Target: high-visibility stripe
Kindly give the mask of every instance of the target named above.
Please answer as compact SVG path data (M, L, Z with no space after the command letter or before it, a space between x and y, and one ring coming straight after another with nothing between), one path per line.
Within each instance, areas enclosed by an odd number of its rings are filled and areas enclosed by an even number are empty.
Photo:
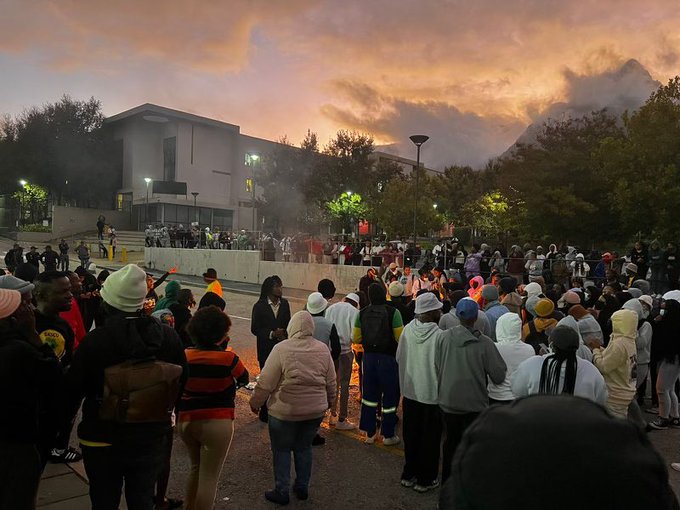
M371 407L376 407L377 409L378 404L379 403L375 402L368 401L362 398L361 401L362 405L365 405Z
M394 408L383 408L382 412L384 413L382 414L390 413L394 413L397 411L397 407L392 407Z

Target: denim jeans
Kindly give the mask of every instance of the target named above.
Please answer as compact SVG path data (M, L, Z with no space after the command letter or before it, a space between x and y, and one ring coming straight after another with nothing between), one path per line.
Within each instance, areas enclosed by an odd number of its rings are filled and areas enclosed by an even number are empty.
M92 510L118 510L121 498L121 491L124 483L126 500L129 510L154 510L154 491L156 483L162 470L167 449L167 434L151 438L143 444L128 445L122 444L105 447L93 447L81 445L85 469L90 483L90 497Z
M283 421L270 415L268 424L273 458L275 485L276 492L288 495L290 486L291 452L293 453L296 477L294 485L295 489L307 490L311 476L312 464L312 441L321 423L323 416L311 420L299 421Z

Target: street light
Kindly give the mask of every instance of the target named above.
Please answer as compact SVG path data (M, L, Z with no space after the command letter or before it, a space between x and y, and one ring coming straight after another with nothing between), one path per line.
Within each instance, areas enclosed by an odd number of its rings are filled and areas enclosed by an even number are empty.
M146 184L146 192L145 213L145 224L148 224L148 215L149 195L149 185L152 181L152 179L145 176L144 180Z
M23 187L24 187L29 183L26 180L22 179L20 181L19 179L19 184Z
M414 249L415 249L417 237L417 216L418 194L418 184L420 160L420 151L421 147L430 137L426 135L413 135L409 137L412 142L416 145L417 149L417 163L415 171L416 173L415 183L414 200L413 225L413 237Z
M23 212L22 201L23 200L19 199L19 218L17 222L17 227L21 225L23 222L22 223L23 217ZM18 181L20 185L24 188L28 183L26 180L22 179Z
M434 205L433 203L433 208L436 210L438 206L436 203Z
M252 168L251 177L251 188L252 200L251 204L252 208L252 231L255 232L256 226L256 221L255 198L255 164L259 161L260 157L258 154L249 154L250 163Z

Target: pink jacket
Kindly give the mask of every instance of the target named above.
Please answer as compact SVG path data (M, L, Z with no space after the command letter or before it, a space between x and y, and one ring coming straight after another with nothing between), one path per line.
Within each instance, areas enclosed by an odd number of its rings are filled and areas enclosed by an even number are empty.
M289 338L276 344L268 357L250 401L251 407L258 409L267 401L269 414L280 420L289 421L303 421L321 417L334 402L336 390L336 374L330 352L327 346L313 337L314 323L310 314L304 310L293 315L287 329Z

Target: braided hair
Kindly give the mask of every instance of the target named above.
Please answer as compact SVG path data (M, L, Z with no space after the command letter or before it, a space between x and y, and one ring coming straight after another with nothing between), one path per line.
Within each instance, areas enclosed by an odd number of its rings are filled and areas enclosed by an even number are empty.
M549 338L553 348L553 354L545 358L542 365L539 386L539 393L544 394L556 394L560 393L559 389L561 377L562 367L564 364L565 368L564 384L561 393L569 394L573 395L575 388L577 365L576 352L580 343L578 333L572 329L564 326L561 326L554 329Z

